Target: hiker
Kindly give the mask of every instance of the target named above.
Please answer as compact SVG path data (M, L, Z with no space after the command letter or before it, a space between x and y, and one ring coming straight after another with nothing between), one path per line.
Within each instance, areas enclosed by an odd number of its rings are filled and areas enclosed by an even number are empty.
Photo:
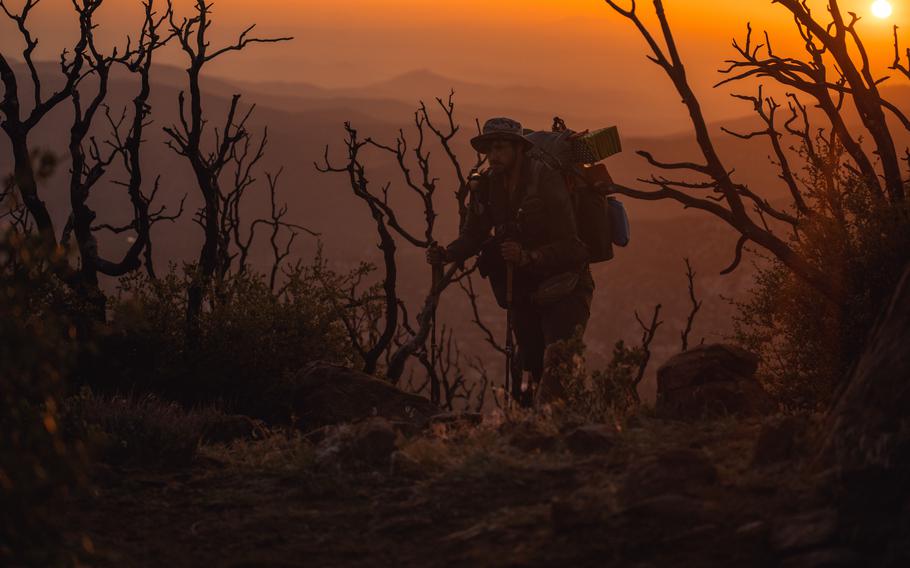
M564 398L564 391L558 377L548 371L559 363L556 351L548 348L554 343L584 332L589 317L594 285L588 262L588 251L578 236L573 206L562 175L555 169L525 153L534 146L525 136L521 123L507 118L492 118L485 123L482 133L471 140L473 148L487 157L489 169L471 177L468 213L458 238L447 247L429 247L426 260L431 264L460 263L479 253L478 267L480 274L489 279L499 306L511 309L512 330L517 340L523 380L511 380L511 396L525 406L532 404L531 393L536 390L536 404L546 404Z

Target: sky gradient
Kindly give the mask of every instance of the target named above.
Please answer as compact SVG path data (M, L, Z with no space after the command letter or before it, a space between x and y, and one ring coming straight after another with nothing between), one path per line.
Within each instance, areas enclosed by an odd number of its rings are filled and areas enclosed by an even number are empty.
M218 0L214 5L217 37L224 42L248 23L256 22L262 35L295 35L295 42L276 49L265 47L248 51L217 69L226 74L242 73L253 79L284 79L328 85L359 85L423 67L464 79L536 82L548 77L584 83L598 82L596 76L616 72L626 75L641 66L646 47L630 25L599 0L511 0L494 3L482 0L435 1L419 0L263 0ZM792 23L785 9L766 0L668 0L665 5L681 48L695 65L718 64L730 53L730 39L743 36L747 19L758 30L767 29L780 49L799 49ZM891 24L910 24L904 2L894 2L894 15L887 21L874 18L870 12L871 0L842 1L842 7L865 17L859 27L877 63L888 65L891 55ZM43 34L39 55L53 59L63 40L74 32L70 0L44 0L34 12L35 25ZM114 30L119 37L138 24L135 3L125 0L108 3L99 15L104 31ZM20 50L14 28L5 22L0 29L0 46L6 52ZM639 10L648 16L654 12L650 2L639 2ZM186 14L191 0L177 0L179 10ZM171 53L165 59L177 61L177 54ZM814 2L821 14L825 3ZM22 1L12 0L13 8Z
M251 23L258 23L256 33L265 36L294 36L292 43L253 47L212 64L208 72L237 80L298 82L330 87L361 87L415 70L426 70L462 81L498 85L536 86L596 94L605 92L648 93L672 88L661 70L646 60L647 46L632 25L600 0L511 0L496 2L485 0L431 1L423 0L217 0L214 5L213 44L234 41L238 32ZM716 72L733 53L730 40L745 38L746 21L751 21L757 37L767 29L778 52L804 58L800 40L786 9L767 0L668 0L664 3L693 87L718 119L745 113L723 92L711 89L720 77ZM910 45L910 12L904 2L894 2L894 15L885 21L871 15L872 0L841 1L843 11L855 11L864 18L858 25L879 76L885 74L893 56L891 25L896 24L906 29L905 45ZM53 60L75 31L70 0L43 0L34 13L34 26L42 40L37 56ZM138 1L118 0L107 3L98 15L101 41L122 43L122 38L139 24ZM21 41L12 25L0 23L0 47L8 54L21 52ZM159 61L184 66L181 52L173 46L159 55ZM650 26L655 24L651 2L639 1L639 9ZM176 0L179 15L190 14L191 0ZM810 3L819 15L824 14L825 1ZM906 82L896 75L890 83ZM667 101L672 103L674 94L667 92ZM11 0L13 8L23 0Z

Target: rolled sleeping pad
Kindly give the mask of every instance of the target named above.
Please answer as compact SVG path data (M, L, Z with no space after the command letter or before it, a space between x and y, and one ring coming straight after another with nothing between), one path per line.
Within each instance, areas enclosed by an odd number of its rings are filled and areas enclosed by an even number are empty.
M600 129L574 140L572 146L573 162L583 164L593 164L605 159L622 151L622 146L617 127L612 125L611 127Z

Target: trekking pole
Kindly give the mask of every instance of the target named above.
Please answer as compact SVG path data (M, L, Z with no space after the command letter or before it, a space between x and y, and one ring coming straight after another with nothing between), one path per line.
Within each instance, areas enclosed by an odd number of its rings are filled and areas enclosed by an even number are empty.
M506 326L506 349L505 347L506 361L505 378L506 398L509 407L511 406L512 374L513 350L514 351L512 327L513 278L514 268L512 263L507 263L506 270L506 309L507 313Z
M431 286L431 294L436 295L431 322L431 350L430 357L431 365L435 368L437 353L437 312L439 300L439 287L443 277L443 264L435 263L431 265L432 272L431 277L432 281ZM433 247L437 246L436 241L433 241L430 246Z

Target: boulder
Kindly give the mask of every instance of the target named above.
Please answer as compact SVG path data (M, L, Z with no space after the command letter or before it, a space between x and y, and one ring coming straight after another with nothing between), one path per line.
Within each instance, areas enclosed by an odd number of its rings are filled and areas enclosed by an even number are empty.
M326 362L318 361L307 365L300 371L289 378L289 391L290 412L295 416L299 427L308 431L327 425L360 421L372 417L383 417L404 429L415 431L426 427L431 417L439 412L438 408L425 398L402 391L389 383L355 370Z
M756 416L772 411L775 405L767 393L754 377L760 360L756 355L735 346L722 344L714 344L696 347L673 357L658 369L657 411L661 417L680 420L695 420L705 417L733 414L739 416Z

